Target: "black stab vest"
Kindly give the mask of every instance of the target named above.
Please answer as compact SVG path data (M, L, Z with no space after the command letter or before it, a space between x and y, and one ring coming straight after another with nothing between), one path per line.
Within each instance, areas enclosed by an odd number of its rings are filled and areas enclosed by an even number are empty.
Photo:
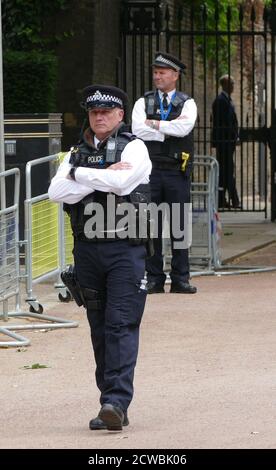
M186 176L190 176L193 160L194 151L193 140L193 132L184 137L179 137L167 136L163 142L153 141L145 141L154 168L173 170L181 170L183 161L182 158L182 153L189 155L184 172ZM161 115L158 91L150 91L144 94L147 119L157 120L161 120ZM169 115L166 119L169 121L173 120L180 116L184 105L187 100L192 99L187 95L177 91L175 97L172 102L172 107Z
M137 213L136 223L137 233L139 233L139 207L139 203L150 203L150 184L139 184L129 195L119 196L113 193L100 191L96 190L75 204L64 204L64 209L70 216L72 230L75 238L80 240L92 242L101 241L111 241L120 239L115 232L115 237L108 237L107 233L108 223L107 219L108 213L107 209L108 201L108 196L112 196L115 202L114 209L116 210L119 205L123 203L132 203ZM102 143L98 149L90 145L84 136L82 140L79 144L71 149L71 156L69 162L75 167L83 167L99 169L105 169L114 163L121 161L121 155L126 145L137 138L128 132L120 131L113 141L116 140L116 150L112 156L112 162L108 151L108 140ZM87 222L92 216L90 210L88 215L85 214L86 205L90 204L93 211L93 203L99 203L103 209L104 217L104 223L102 227L103 237L99 237L87 238L84 232L84 227ZM135 245L147 242L147 237L139 238L137 234L129 240ZM115 215L115 228L124 216L120 215Z

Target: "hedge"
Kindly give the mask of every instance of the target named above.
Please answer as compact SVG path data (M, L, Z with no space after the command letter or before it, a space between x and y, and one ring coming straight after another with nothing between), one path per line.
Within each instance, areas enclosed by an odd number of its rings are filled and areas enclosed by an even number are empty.
M56 103L57 71L58 64L56 56L48 52L40 52L34 51L28 52L12 51L4 51L3 58L4 105L4 110L6 114L24 113L41 113L56 112Z

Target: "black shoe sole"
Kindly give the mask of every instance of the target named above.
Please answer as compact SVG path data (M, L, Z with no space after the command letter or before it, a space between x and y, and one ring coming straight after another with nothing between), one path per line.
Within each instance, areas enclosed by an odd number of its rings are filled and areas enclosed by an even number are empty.
M89 429L92 430L106 430L107 428L107 426L105 425L89 425Z
M107 430L107 425L89 425L89 429L92 430ZM129 424L128 420L125 424L125 422L121 425L124 427L129 425Z
M163 290L156 290L150 291L150 289L147 293L150 295L151 294L158 294L165 293L165 292L164 288Z
M89 424L89 429L92 430L107 430L107 425L103 424L93 425L95 424ZM126 419L124 419L122 426L124 427L129 425L129 421L128 418Z
M189 291L179 290L181 289L177 290L177 289L175 290L170 290L170 293L174 293L185 294L196 294L197 292L197 290L193 291Z
M106 408L102 410L101 410L99 414L99 418L103 421L106 426L106 429L112 431L121 431L122 429L122 420L119 414L117 414L115 410Z

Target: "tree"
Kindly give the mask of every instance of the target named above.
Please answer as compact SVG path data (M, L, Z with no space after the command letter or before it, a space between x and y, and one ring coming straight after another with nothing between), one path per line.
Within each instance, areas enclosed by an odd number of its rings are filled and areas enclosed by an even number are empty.
M3 40L3 49L11 49L21 51L27 51L35 49L49 49L58 38L48 38L43 30L45 18L56 14L60 11L67 9L70 6L71 0L2 0L2 6ZM63 32L65 36L71 33Z
M237 48L234 40L232 40L229 33L234 31L238 31L243 28L251 28L252 22L257 23L263 16L264 7L271 4L271 0L207 0L204 2L201 0L179 0L179 5L185 4L190 6L194 18L195 28L204 31L212 31L225 32L225 34L218 36L214 34L209 36L205 44L207 57L209 61L215 65L216 61L218 65L218 75L228 70L228 63L230 56L234 56ZM196 36L196 39L201 49L204 47L204 34L201 36ZM248 40L248 47L251 47Z
M55 37L51 38L47 37L44 24L45 20L70 6L71 0L2 0L3 48L3 68L5 100L5 113L17 113L52 112L56 111L56 96L58 73L58 61L52 50L54 45L59 38ZM72 33L60 32L60 39Z

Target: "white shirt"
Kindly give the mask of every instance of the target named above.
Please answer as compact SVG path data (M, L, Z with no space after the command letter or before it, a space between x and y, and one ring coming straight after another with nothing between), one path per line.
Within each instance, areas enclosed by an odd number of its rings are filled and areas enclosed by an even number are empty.
M118 195L125 195L129 194L140 184L144 184L149 182L149 176L151 172L152 166L146 146L139 138L128 143L121 154L121 161L131 163L132 169L115 170L105 169L95 169L84 167L78 167L75 172L75 181L67 178L71 165L69 162L70 156L70 152L66 155L64 160L51 182L48 192L50 199L56 202L65 202L71 204L77 203L86 196L96 190L114 193Z
M159 130L153 129L144 123L147 118L145 107L145 98L141 97L135 103L132 114L132 130L135 135L146 141L158 141L163 142L166 136L183 137L189 134L192 130L195 124L197 116L197 107L194 100L191 98L185 102L181 113L179 117L170 121L164 120L160 120L160 125ZM167 101L170 103L172 97L176 90L173 90L168 93ZM160 90L157 90L162 101L163 94Z
M97 149L98 147L98 143L99 145L100 141L96 136L95 134L94 137L94 144Z

